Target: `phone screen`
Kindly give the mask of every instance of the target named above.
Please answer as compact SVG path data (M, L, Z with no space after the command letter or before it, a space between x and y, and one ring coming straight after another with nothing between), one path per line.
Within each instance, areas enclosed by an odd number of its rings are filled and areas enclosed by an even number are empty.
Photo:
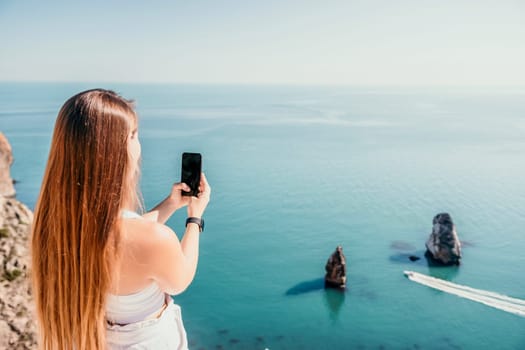
M182 195L187 196L198 196L199 192L198 188L200 183L201 167L201 154L197 153L183 153L182 157L182 161L181 182L186 183L190 188L190 192L182 191Z

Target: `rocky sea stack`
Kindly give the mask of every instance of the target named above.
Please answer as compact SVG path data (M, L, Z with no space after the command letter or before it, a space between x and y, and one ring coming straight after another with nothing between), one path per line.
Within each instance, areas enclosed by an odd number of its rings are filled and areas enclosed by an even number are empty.
M29 276L29 265L30 261L29 246L30 225L32 221L33 214L26 206L15 199L15 191L10 174L10 166L13 159L10 145L4 135L0 132L0 349L36 349L36 326L34 322L32 297Z
M325 279L325 287L332 288L344 289L346 286L346 259L343 253L343 249L341 246L337 246L337 247L333 254L329 258L326 264L325 268L326 272Z
M433 229L426 243L426 249L427 247L426 256L428 257L438 264L447 265L459 265L461 257L461 244L458 237L455 226L450 215L447 213L440 213L435 216L433 220Z

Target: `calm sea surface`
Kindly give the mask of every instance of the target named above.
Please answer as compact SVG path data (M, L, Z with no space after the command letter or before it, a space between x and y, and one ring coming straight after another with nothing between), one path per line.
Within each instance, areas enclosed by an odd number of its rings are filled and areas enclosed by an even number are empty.
M413 283L403 276L403 270L413 270L462 284L525 299L525 89L403 89L328 87L229 86L213 85L23 84L1 83L0 88L0 127L12 144L15 160L11 174L17 181L17 198L33 208L38 193L56 115L63 102L77 92L94 87L110 88L137 102L143 155L142 189L148 208L167 195L171 184L180 178L181 152L192 151L203 153L203 168L213 188L212 199L205 216L207 228L202 235L199 267L196 278L186 292L173 298L181 305L191 349L525 349L525 319ZM422 255L435 213L450 212L464 246L461 267L430 268L425 259L410 263L406 254ZM348 261L348 289L344 294L321 288L325 262L338 244L342 245ZM168 223L178 234L183 233L184 212L175 214Z

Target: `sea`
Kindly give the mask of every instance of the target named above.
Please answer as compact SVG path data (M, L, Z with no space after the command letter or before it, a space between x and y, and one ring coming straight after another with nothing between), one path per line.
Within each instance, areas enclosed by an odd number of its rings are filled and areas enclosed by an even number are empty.
M0 128L12 145L15 161L10 172L16 181L17 198L33 209L38 195L57 112L67 98L86 89L100 87L111 89L136 102L142 148L142 172L141 187L147 209L152 207L168 195L172 184L179 181L182 152L201 152L204 172L212 188L211 201L204 216L206 225L201 237L198 271L188 290L172 298L180 305L191 349L525 349L525 318L415 283L403 276L406 269L460 284L525 300L525 88L296 86L274 85L59 83L5 83L0 83ZM463 246L461 266L437 267L423 257L435 214L450 213ZM327 259L340 244L347 259L347 288L343 291L324 289L323 280ZM179 237L184 233L185 210L178 211L167 223ZM422 258L415 262L407 258L412 255Z

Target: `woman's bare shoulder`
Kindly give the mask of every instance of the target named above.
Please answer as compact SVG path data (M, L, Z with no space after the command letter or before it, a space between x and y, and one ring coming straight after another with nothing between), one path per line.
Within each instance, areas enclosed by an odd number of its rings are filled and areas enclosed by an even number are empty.
M174 231L167 226L157 222L138 218L134 219L123 219L122 232L122 237L121 241L122 245L122 249L129 250L136 257L138 255L145 259L149 259L152 255L161 253L166 247L166 246L178 241Z
M128 270L132 270L134 275L139 275L143 278L155 280L164 291L171 294L177 294L186 287L180 285L181 278L185 264L179 240L173 231L167 226L160 223L141 219L124 219L123 227L126 238L123 239L124 243L122 247L124 260L122 264L126 264L126 260L134 262L124 268Z

